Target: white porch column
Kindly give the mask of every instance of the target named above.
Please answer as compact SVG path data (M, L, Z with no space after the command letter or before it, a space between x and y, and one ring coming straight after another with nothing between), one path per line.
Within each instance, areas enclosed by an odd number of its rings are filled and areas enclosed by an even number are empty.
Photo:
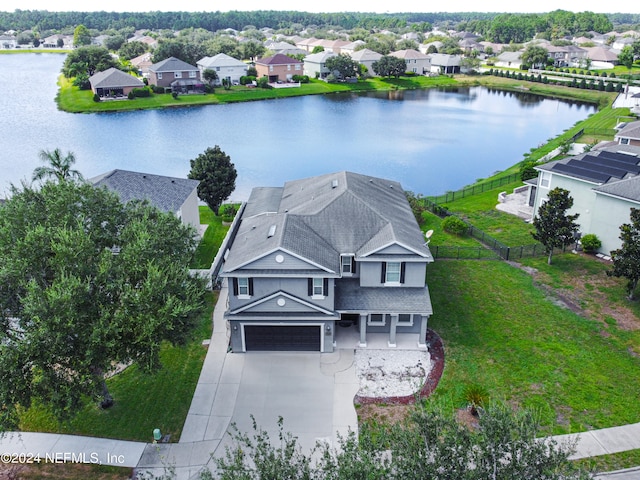
M366 335L367 319L368 315L366 314L360 314L359 321L360 339L359 346L362 348L366 348L367 344L366 343Z
M426 341L426 337L428 320L429 316L422 313L421 318L421 324L419 337L418 342L418 348L422 348L426 349L427 348Z
M390 331L388 345L391 349L392 348L396 347L396 333L399 316L398 314L391 314Z

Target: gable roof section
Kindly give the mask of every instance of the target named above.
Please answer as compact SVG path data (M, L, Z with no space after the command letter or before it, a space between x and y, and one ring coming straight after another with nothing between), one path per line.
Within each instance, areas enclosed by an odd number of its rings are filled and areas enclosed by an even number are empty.
M298 305L305 311L315 313L321 313L327 315L335 316L334 312L323 308L317 305L294 296L284 291L279 291L238 308L234 311L230 311L227 315L235 315L239 313L246 312L259 305L275 299L283 297L292 301Z
M137 78L113 67L112 67L104 71L96 73L89 78L90 83L92 88L106 88L129 87L144 87L144 83Z
M202 66L203 68L228 67L241 67L248 68L248 65L243 62L228 55L223 53L220 53L212 57L205 57L199 60L197 63L198 66Z
M640 204L640 176L637 176L617 182L600 186L593 189L596 193L603 194L631 201Z
M334 53L329 51L324 51L313 54L308 55L304 58L304 62L315 63L320 64L325 63L327 59L338 55Z
M338 274L340 270L340 254L368 255L389 245L397 244L430 262L432 257L399 183L383 179L347 172L339 172L289 182L281 189L258 188L253 190L244 212L241 224L228 256L224 269L227 274L279 249L288 252L327 272ZM268 234L273 227L272 235Z
M427 55L413 49L405 49L390 53L390 55L399 58L407 60L419 59L421 60L430 59Z
M435 66L442 66L446 67L451 66L459 66L460 64L461 57L457 55L453 55L434 53L429 55L431 58L431 64Z
M624 125L615 136L615 138L626 138L634 140L640 140L640 121L633 121L635 122L630 122Z
M98 187L103 186L116 193L124 203L133 200L147 200L153 205L164 211L173 213L177 212L198 185L199 181L195 180L149 174L116 169L106 173L90 179L93 184Z
M280 53L279 53L271 57L267 57L260 59L256 60L255 64L266 65L279 65L298 64L302 64L302 62L296 59L292 58Z
M382 55L378 53L371 50L365 48L354 52L350 55L352 59L359 62L370 61L377 61L381 59Z
M154 64L149 67L149 70L155 72L165 72L188 71L198 71L197 67L194 66L174 57L170 57L166 59Z

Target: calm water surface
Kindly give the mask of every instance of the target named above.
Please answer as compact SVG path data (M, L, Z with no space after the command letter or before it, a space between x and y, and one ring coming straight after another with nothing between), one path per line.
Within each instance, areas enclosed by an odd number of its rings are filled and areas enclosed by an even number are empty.
M280 186L288 180L341 170L349 170L397 180L407 189L428 195L454 190L517 163L529 149L560 133L596 110L592 106L542 98L531 95L491 91L481 87L459 89L455 91L423 90L405 92L398 98L390 99L388 94L315 96L218 106L103 114L71 114L58 111L54 99L57 91L56 80L65 56L56 54L0 54L0 196L6 195L9 185L28 178L39 164L38 151L57 148L75 153L78 168L87 178L115 168L184 177L190 169L189 161L210 146L219 145L230 156L238 171L237 187L233 199L246 199L253 186Z

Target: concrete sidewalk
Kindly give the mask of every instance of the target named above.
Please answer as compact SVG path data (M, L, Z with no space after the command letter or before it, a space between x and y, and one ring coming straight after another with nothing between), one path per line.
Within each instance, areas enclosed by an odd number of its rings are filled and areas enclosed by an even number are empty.
M571 434L562 435L551 437L560 443L575 443L576 447L576 452L569 458L578 459L622 452L636 449L640 449L640 423L626 425Z

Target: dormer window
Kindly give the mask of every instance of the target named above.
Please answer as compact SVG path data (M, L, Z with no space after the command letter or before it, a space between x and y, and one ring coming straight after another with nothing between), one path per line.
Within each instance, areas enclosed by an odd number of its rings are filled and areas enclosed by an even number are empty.
M351 255L341 255L341 270L342 274L348 276L352 275L356 273L356 266L355 257Z

